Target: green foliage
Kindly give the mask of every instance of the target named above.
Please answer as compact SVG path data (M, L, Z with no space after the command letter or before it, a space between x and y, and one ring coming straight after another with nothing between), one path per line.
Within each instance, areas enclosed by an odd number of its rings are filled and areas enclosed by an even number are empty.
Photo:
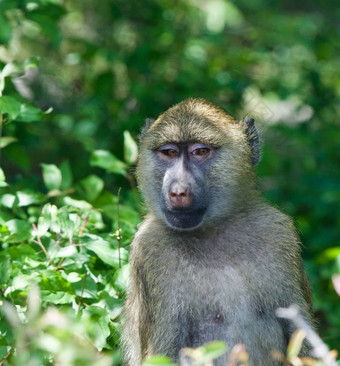
M104 190L103 182L99 177L92 175L81 181L79 191L90 198L90 202L73 198L60 190L64 177L58 167L52 164L42 164L44 182L48 190L47 194L31 194L20 192L2 194L0 218L0 238L1 242L0 261L0 291L3 297L0 333L0 358L3 359L10 350L8 362L14 365L20 365L32 362L48 364L52 360L67 365L112 365L112 356L118 363L120 358L118 351L109 353L110 357L97 353L105 349L117 349L119 330L118 322L126 289L129 268L127 263L128 252L121 237L127 235L125 242L131 243L133 232L127 233L118 226L117 217L114 221L106 217L100 203L102 196L112 195ZM129 217L130 224L137 225L139 218L137 214ZM119 209L124 216L125 210L123 205ZM119 236L110 233L118 230ZM12 186L6 186L7 191L11 190ZM32 341L24 341L28 336Z
M336 28L339 9L331 4L305 4L242 0L237 2L222 0L207 2L182 0L174 2L151 0L143 2L111 1L8 0L0 2L0 298L4 308L0 321L0 362L8 353L7 363L17 365L32 364L107 365L106 351L112 363L119 364L118 342L119 336L118 321L128 277L127 252L142 211L133 174L137 151L135 139L141 128L145 117L155 117L171 105L187 97L203 97L224 107L236 117L254 116L265 140L262 161L257 168L266 197L294 217L303 242L306 267L314 289L314 307L319 320L319 330L331 347L339 348L340 309L332 281L340 272L340 213L339 206L340 156L339 101L340 80L338 66L340 36ZM33 309L30 300L30 288L40 302ZM123 188L118 199L118 187Z

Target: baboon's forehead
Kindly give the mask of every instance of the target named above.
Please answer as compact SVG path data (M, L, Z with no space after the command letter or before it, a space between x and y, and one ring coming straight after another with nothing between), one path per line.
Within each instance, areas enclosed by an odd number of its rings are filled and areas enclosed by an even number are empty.
M156 148L165 143L172 142L198 142L217 147L227 143L232 140L237 121L219 109L209 108L202 106L194 106L197 108L176 108L177 106L170 109L162 115L155 121L147 132L146 141L151 148Z

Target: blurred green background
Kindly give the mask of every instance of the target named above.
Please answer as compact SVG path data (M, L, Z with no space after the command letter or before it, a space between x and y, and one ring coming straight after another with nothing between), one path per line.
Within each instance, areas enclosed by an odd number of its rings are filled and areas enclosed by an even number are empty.
M75 183L95 173L104 180L106 189L115 194L122 187L122 199L132 203L133 163L125 175L114 174L89 164L95 150L107 150L124 161L124 131L128 131L136 139L146 117L155 117L172 105L188 97L202 97L221 106L238 119L250 116L255 118L263 140L262 159L257 168L260 184L268 200L293 217L304 244L303 253L306 269L312 284L314 305L320 334L331 347L340 349L340 299L334 289L331 277L340 273L340 38L339 30L340 8L336 1L309 1L241 0L237 1L215 0L151 0L137 1L115 0L0 0L0 69L7 64L22 65L28 61L37 67L25 67L7 77L3 94L46 111L52 106L53 110L38 117L5 119L10 114L7 104L3 111L2 137L16 137L16 142L3 144L0 163L11 189L29 189L46 193L41 176L41 163L61 165L65 161L69 162Z

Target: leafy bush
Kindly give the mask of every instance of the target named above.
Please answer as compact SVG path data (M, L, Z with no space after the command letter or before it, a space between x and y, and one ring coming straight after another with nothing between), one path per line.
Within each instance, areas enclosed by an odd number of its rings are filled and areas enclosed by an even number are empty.
M98 351L105 349L117 349L119 342L118 322L126 289L129 267L127 246L131 242L139 217L134 204L127 199L119 204L119 197L105 191L102 179L93 174L80 181L76 186L71 185L71 178L68 163L64 163L60 169L54 164L42 164L42 171L47 194L25 190L15 190L2 181L0 238L1 242L0 267L0 290L3 297L0 333L0 360L9 353L8 362L15 365L38 365L59 362L64 365L112 365L112 357L98 355ZM116 350L113 354L115 362L119 363L119 354ZM107 169L115 169L113 161ZM118 162L116 167L120 167L126 163ZM94 159L94 164L100 165L100 161ZM129 140L130 145L135 142Z
M339 10L331 4L303 4L303 8L296 2L238 1L217 0L212 2L148 0L144 2L77 0L66 2L55 0L9 0L0 2L0 142L0 293L4 311L0 320L0 359L15 365L51 364L61 356L69 364L110 365L106 353L118 364L118 321L126 285L128 248L142 211L132 172L136 157L136 137L145 117L154 117L174 103L188 97L203 97L227 108L235 117L254 116L266 140L258 173L266 197L294 217L304 243L304 259L314 292L314 304L321 333L332 347L339 349L340 310L334 285L340 273L339 196L340 167L339 90L338 58L340 37L336 27Z

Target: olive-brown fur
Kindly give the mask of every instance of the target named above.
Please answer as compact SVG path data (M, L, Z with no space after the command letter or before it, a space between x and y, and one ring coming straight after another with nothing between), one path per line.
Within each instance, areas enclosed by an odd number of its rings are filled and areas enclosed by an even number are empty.
M299 239L291 219L265 202L258 191L252 162L257 161L258 148L254 144L254 128L234 119L223 110L201 99L188 99L172 107L144 130L141 137L140 151L137 173L139 185L149 211L137 232L131 247L131 279L124 312L123 346L127 366L137 366L150 356L157 354L165 354L177 360L179 351L183 346L195 347L214 340L226 341L229 352L236 343L244 343L250 357L250 364L254 366L268 366L278 364L271 358L271 351L275 349L284 353L289 339L294 330L292 325L275 317L275 308L297 304L306 320L312 322L310 288L302 267ZM204 143L215 150L209 163L201 164L209 202L207 210L200 225L188 230L182 230L172 227L165 219L160 202L164 189L164 169L157 158L157 148L166 143L188 144L194 142ZM216 366L225 365L227 354L214 361ZM310 352L308 345L304 344L301 352L306 355Z

